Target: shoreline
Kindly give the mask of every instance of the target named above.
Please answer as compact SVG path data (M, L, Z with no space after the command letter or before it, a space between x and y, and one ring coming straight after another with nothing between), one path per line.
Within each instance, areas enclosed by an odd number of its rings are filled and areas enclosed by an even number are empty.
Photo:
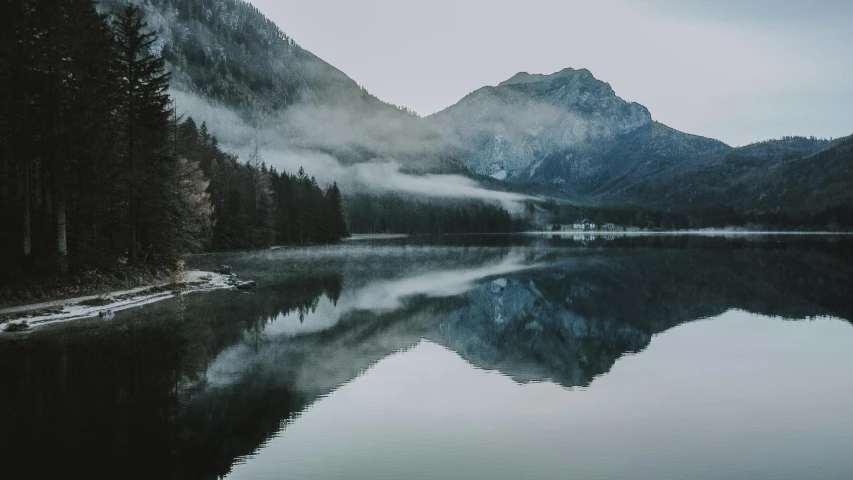
M371 234L355 233L349 237L342 239L342 243L346 242L368 240L374 240L395 239L406 238L414 235L409 234L379 233Z
M15 306L0 309L0 335L28 331L34 328L56 323L101 316L108 320L116 312L149 304L179 295L223 289L235 288L228 281L228 275L204 271L188 271L186 280L176 283L163 283L124 290L111 291L105 294L68 298ZM10 331L8 325L19 325Z
M630 236L676 236L680 235L687 236L758 236L762 235L773 236L830 236L834 235L843 236L848 236L853 235L853 232L815 231L773 231L712 229L710 230L679 230L657 231L622 231L600 230L576 230L554 231L527 231L519 233L526 235L562 235L566 236L575 235L607 235Z
M254 287L254 282L237 282L229 275L207 271L193 270L186 272L186 279L180 282L161 282L123 290L112 290L105 293L50 300L4 307L0 307L0 335L31 330L36 327L74 320L101 316L108 320L117 312L154 303L175 296L198 292L238 288L238 283L251 283ZM581 237L588 240L592 237L643 237L662 236L732 237L790 236L843 237L853 236L853 232L811 231L771 231L704 229L698 230L641 231L577 230L553 231L531 231L483 234L460 234L465 235L500 235L557 236L566 238ZM420 236L407 234L355 234L341 243L365 240L397 239ZM274 250L284 247L270 247Z

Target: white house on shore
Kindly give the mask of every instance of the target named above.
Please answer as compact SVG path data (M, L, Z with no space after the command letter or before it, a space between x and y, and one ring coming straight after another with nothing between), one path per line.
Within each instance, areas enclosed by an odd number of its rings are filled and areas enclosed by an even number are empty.
M586 218L582 220L577 221L573 224L573 228L577 230L592 230L596 229L596 224L591 222Z

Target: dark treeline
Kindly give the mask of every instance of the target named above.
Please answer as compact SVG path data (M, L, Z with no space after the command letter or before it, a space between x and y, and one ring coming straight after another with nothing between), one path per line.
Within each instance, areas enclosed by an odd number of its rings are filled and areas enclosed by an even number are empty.
M513 217L507 210L499 206L469 201L463 202L418 200L391 194L381 196L365 194L356 194L347 198L347 217L351 231L358 233L444 234L449 233L501 233L521 231L528 227L523 221Z
M340 192L335 184L325 190L302 172L295 175L268 168L255 153L243 164L233 155L222 151L204 126L177 116L167 92L170 78L162 58L152 53L156 39L136 7L128 7L112 21L98 13L92 0L13 0L0 3L0 223L0 259L9 278L21 272L59 273L93 267L107 268L126 263L140 265L166 265L180 253L206 250L258 247L291 242L334 242L347 234Z
M205 124L197 125L191 117L184 121L174 123L174 149L178 158L198 166L203 181L207 182L206 192L210 199L210 233L200 237L207 243L195 245L187 251L261 248L276 244L301 243L332 243L348 235L344 214L341 193L336 183L323 190L314 178L306 175L302 168L295 175L268 167L261 159L256 149L245 162L240 162L236 156L221 150L215 137L209 133ZM191 229L187 236L192 236L197 229Z

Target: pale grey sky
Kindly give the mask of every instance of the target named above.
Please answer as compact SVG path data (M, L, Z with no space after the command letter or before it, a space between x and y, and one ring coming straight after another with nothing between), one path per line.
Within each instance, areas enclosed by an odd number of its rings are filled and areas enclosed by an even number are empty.
M250 0L302 46L337 67L380 98L427 115L452 105L466 94L485 85L494 85L518 72L551 73L568 67L589 69L597 78L610 83L620 97L646 105L655 119L677 129L722 140L735 146L785 135L843 136L853 133L853 0L716 0L523 0L435 0L419 2L399 0Z

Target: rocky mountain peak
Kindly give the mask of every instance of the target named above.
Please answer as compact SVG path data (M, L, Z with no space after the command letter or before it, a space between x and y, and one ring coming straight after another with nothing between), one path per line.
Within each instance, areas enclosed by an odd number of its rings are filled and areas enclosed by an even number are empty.
M556 79L563 78L569 78L574 77L595 79L589 70L585 69L574 69L569 67L549 75L543 74L531 74L527 72L519 72L512 77L498 84L498 86L503 86L545 82L549 83Z
M520 73L499 84L497 88L509 88L533 96L556 106L569 109L581 114L587 113L615 117L628 117L628 124L635 126L640 126L651 122L651 115L645 107L636 103L628 102L617 96L609 84L598 79L587 69L567 68L549 75Z
M609 84L595 78L589 70L568 68L549 75L521 72L494 87L484 87L465 97L462 101L431 117L461 150L466 151L463 162L467 168L477 173L501 179L525 181L535 176L541 160L555 152L566 152L570 150L588 150L596 145L650 124L652 120L649 111L641 105L628 102L617 96Z

